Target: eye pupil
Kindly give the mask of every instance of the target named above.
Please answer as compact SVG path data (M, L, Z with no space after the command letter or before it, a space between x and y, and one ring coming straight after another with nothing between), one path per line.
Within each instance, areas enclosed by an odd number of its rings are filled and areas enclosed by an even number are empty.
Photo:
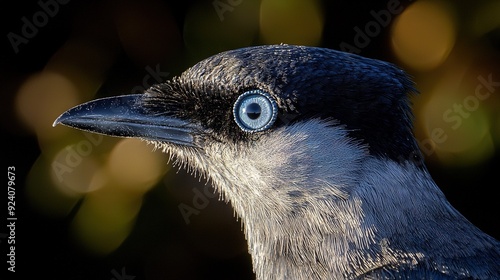
M251 103L244 108L243 113L245 113L250 119L254 120L258 118L261 114L261 110L262 110L260 105L256 103Z

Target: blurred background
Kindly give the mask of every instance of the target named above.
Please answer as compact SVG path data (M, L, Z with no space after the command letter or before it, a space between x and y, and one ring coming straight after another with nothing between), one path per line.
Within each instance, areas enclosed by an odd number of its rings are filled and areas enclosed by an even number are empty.
M99 136L52 124L58 115L72 106L99 97L141 92L153 84L170 79L203 58L225 50L253 45L283 43L318 46L347 51L395 63L412 75L421 93L413 98L415 113L415 132L431 173L452 204L480 229L500 240L498 191L500 152L500 2L492 0L472 1L360 1L300 0L120 1L42 0L38 1L15 1L1 9L0 95L3 169L14 165L16 172L16 277L38 272L49 279L237 279L253 279L251 265L240 223L229 205L221 201L204 179L199 180L167 164L168 156L139 141ZM0 233L2 272L6 271L7 228L2 226ZM1 212L6 214L7 198L2 194L4 208Z

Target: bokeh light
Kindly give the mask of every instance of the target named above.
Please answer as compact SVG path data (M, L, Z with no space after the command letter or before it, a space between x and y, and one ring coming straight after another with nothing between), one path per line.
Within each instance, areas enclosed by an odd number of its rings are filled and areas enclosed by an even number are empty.
M74 234L88 252L99 254L107 254L119 247L129 234L142 204L142 197L131 195L127 192L123 192L110 186L86 195L84 200L72 224Z
M121 188L127 190L142 193L148 190L161 179L167 170L167 161L168 157L160 151L153 151L153 147L138 139L122 139L114 148L110 154L107 162L106 169L112 183Z
M87 142L80 142L80 143L68 146L65 147L58 152L51 164L52 170L51 174L54 185L58 186L61 192L71 196L77 194L82 194L93 191L102 187L103 185L102 180L94 179L94 177L101 167L98 161L91 155L93 147Z
M419 108L419 115L426 135L418 141L425 156L431 156L436 155L443 164L455 166L473 165L484 161L493 155L494 145L488 111L485 105L486 100L481 96L477 97L474 90L475 85L464 83L458 84L450 79L443 78L436 83L433 88L426 92L428 96L424 105Z
M32 75L20 88L17 95L16 106L17 112L22 120L40 137L45 138L52 138L57 136L52 128L52 124L59 114L73 105L81 101L79 97L78 90L74 84L64 76L53 72L44 71L40 73Z
M291 0L262 0L260 8L260 30L261 40L266 44L277 44L282 43L313 46L320 45L324 20L322 10L319 1L313 0L309 1Z
M26 189L25 191L30 203L30 205L36 209L38 213L41 213L52 218L57 218L66 217L74 208L82 196L82 194L68 189L61 189L61 187L55 184L51 175L53 171L50 159L43 155L41 155L35 162L30 170L26 179Z
M441 2L424 0L416 2L410 6L396 19L392 29L392 45L394 52L400 60L409 66L418 70L426 70L434 68L440 65L445 60L455 44L457 29L452 9Z

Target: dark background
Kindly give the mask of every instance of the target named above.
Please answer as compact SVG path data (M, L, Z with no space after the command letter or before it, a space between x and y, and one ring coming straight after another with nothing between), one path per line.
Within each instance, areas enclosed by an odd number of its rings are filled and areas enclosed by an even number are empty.
M0 279L20 279L29 275L52 279L236 279L253 279L252 268L241 227L229 205L207 192L204 179L195 179L177 168L161 169L154 181L140 190L128 189L123 200L118 199L123 191L113 189L113 183L106 184L109 206L102 189L63 192L55 185L52 162L63 149L89 139L67 128L51 128L51 122L65 109L93 98L128 93L152 85L155 78L144 80L153 70L161 69L161 79L170 78L201 59L224 50L252 45L283 42L341 49L342 41L356 47L356 27L363 29L374 20L372 11L387 10L390 4L398 3L402 7L412 7L417 1L319 1L321 24L319 37L311 41L294 37L302 31L293 26L286 28L286 1L277 1L274 21L278 34L292 34L281 38L266 38L259 29L259 1L250 0L232 1L80 1L59 2L52 1L14 1L1 9L0 94L3 168L15 166L16 182L16 273L7 272L6 256L9 252L5 217L0 228L1 275ZM394 62L414 76L421 94L415 98L416 134L421 143L429 143L432 128L443 126L447 139L444 143L436 143L425 155L429 170L454 207L481 229L496 238L500 238L498 195L500 121L498 93L494 92L483 102L467 104L473 108L457 129L451 129L439 121L443 112L473 95L478 75L500 81L500 20L496 20L500 7L493 1L477 1L472 4L457 4L453 1L425 1L443 6L453 17L453 45L442 63L432 67L416 67L397 54L391 44L395 39L393 26L404 12L394 15L359 51L361 55ZM22 35L23 17L33 23L33 16L43 10L40 3L57 3L57 10L27 38L27 42L14 47L8 34ZM121 140L105 137L81 162L82 170L89 160L102 168L111 157L110 152ZM41 87L65 88L55 84L60 78L49 79L44 83L29 83L47 73L57 73L72 83L78 97L65 99L64 89L52 95ZM419 33L419 21L414 26L416 43L431 44L433 29ZM189 225L178 208L183 205L200 210L189 217ZM86 211L96 197L102 198L99 210ZM7 185L1 205L1 212L7 214ZM440 16L429 12L424 22ZM168 158L156 152L155 156L166 162ZM132 155L126 161L141 161ZM193 188L206 195L201 199ZM115 200L128 201L123 204L113 204ZM75 181L86 183L83 175ZM227 10L220 14L215 6ZM437 39L450 35L438 33ZM70 173L77 175L79 165ZM92 174L101 169L91 167ZM120 241L115 243L114 236L120 236ZM114 225L113 220L125 221ZM464 149L463 143L472 143Z

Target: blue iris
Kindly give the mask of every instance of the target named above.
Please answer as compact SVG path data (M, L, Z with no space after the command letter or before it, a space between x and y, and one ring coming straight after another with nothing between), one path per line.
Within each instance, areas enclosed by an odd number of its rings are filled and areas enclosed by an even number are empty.
M259 90L252 90L246 92L239 96L234 105L233 110L234 119L237 124L243 131L250 132L256 132L265 130L271 127L277 118L278 108L276 101L266 92Z

